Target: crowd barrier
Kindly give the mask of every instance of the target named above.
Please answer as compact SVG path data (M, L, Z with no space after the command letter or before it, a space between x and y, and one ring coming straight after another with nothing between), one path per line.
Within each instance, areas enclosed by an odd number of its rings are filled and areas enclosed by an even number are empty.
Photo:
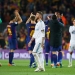
M30 57L28 51L22 49L18 50L20 49L16 50L15 49L14 55L14 59L29 59ZM5 60L3 59L8 59L9 57L9 50L0 50L0 59ZM68 59L69 57L69 52L66 50L64 50L64 54L63 59ZM72 56L73 59L75 59L75 50ZM50 57L50 52L49 54L49 59ZM43 53L44 55L46 54L44 53Z

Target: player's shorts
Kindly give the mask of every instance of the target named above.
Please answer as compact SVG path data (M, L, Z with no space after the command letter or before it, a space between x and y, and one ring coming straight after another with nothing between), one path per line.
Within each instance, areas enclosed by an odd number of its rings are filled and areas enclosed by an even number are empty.
M8 39L10 51L11 50L13 49L13 50L17 49L17 39L12 39L10 38Z
M41 43L36 43L33 50L33 53L43 53L43 49L41 45Z
M34 51L33 50L35 44L35 41L33 41L30 47L28 47L29 52L30 51Z
M62 46L61 45L57 47L50 46L50 50L53 51L61 51L62 50Z
M45 40L45 53L49 53L50 49L50 47L49 40Z
M69 50L67 51L72 52L75 50L75 44L73 44L69 46Z

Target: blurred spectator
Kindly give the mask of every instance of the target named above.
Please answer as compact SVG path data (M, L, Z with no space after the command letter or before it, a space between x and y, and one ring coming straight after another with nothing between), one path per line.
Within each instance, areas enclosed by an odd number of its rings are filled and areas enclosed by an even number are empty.
M2 33L0 33L0 49L4 49L5 45L5 40L3 36L2 37Z
M23 21L23 23L25 23L27 19L26 15L27 14L22 11L21 12L21 17Z
M62 14L61 13L61 18L64 25L66 26L67 25L67 21L66 17Z
M5 37L5 49L9 49L8 37Z
M26 36L24 32L22 32L22 29L19 33L18 44L18 48L21 49L25 49L26 47Z
M12 13L12 9L16 8L17 9L20 11L20 14L23 20L23 24L20 26L18 26L18 32L16 33L20 33L19 34L18 38L19 37L18 41L19 45L19 48L25 48L25 44L24 44L26 41L26 37L27 31L26 33L25 27L24 25L31 12L35 13L34 14L38 11L43 11L45 15L46 14L54 14L55 11L57 15L59 21L63 22L65 26L65 30L67 30L67 31L65 31L63 36L63 40L65 44L68 44L70 36L69 35L68 33L68 27L66 27L71 25L73 20L75 17L75 9L74 11L75 7L75 0L40 0L42 1L38 0L0 0L1 1L0 4L0 16L3 22L6 23L7 21L7 23L11 20L10 19ZM7 35L3 33L4 37L2 36L1 35L0 40L2 39L3 41L5 36L5 42L7 46ZM0 24L0 31L3 31L4 28L5 30L6 24ZM2 46L0 44L0 46L1 48ZM23 42L23 46L22 44ZM1 41L0 43L1 44Z

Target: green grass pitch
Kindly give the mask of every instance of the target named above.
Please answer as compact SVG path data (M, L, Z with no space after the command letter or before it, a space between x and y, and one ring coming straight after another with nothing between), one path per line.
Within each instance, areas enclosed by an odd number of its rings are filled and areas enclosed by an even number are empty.
M45 66L46 71L44 72L34 72L35 68L30 68L28 67L29 63L29 60L14 60L14 61L16 65L17 66L8 66L8 60L0 60L0 61L2 64L2 66L0 68L0 75L75 75L75 62L73 59L73 66L70 68L66 67L68 66L68 60L63 60L63 67L61 68L52 68L51 69L50 64L47 66Z

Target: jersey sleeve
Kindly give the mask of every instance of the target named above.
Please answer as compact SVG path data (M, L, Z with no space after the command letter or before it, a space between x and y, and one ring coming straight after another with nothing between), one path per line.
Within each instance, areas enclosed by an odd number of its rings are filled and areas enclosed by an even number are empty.
M72 28L70 25L69 29L69 33L71 33L73 29Z
M44 30L45 32L45 24L43 22L40 26L41 31Z
M42 25L40 27L42 34L41 33L42 37L45 37L45 24L43 22Z

